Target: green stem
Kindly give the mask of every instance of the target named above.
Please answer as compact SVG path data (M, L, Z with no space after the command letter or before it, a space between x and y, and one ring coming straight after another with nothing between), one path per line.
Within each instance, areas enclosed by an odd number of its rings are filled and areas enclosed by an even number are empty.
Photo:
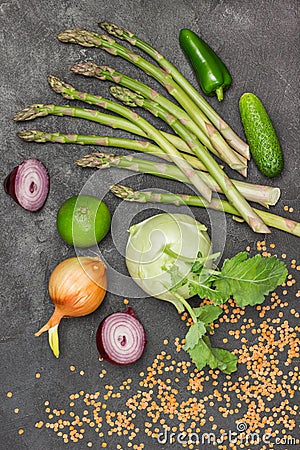
M193 310L193 309L187 301L175 290L173 291L172 289L172 293L185 308L189 313L194 323L197 323L197 317Z
M73 134L65 134L57 132L53 132L51 133L38 130L23 130L17 134L22 139L28 142L34 142L43 143L48 142L64 144L71 144L88 145L110 147L115 147L128 149L153 155L170 162L169 156L164 153L161 148L147 141L144 141L132 139L118 138L108 136ZM188 161L192 166L201 170L206 170L205 166L196 157L189 154L182 154L182 157ZM178 172L183 175L179 170Z
M240 217L239 212L229 203L227 201L214 198L209 202L202 198L197 196L182 194L177 194L146 191L136 191L126 186L116 185L111 187L111 191L118 197L126 201L130 201L144 203L160 203L173 204L177 206L182 205L194 206L198 207L211 209L228 213L234 216ZM261 217L268 226L281 230L296 236L300 237L300 223L294 221L271 213L255 209L256 213Z
M56 92L61 94L64 98L71 99L76 99L97 105L102 108L113 112L119 115L138 126L145 132L147 136L157 144L171 159L186 176L190 178L191 182L194 186L207 200L211 199L212 191L203 180L200 174L196 172L192 166L184 159L179 151L164 137L162 133L146 120L138 114L123 106L100 96L95 96L90 94L77 91L74 87L61 81L57 77L49 76L48 79L51 86Z
M177 68L160 53L154 48L131 32L120 27L112 23L107 22L103 22L99 24L106 32L120 39L123 39L127 41L132 45L141 49L158 63L181 87L187 93L221 133L233 148L248 159L250 158L249 147L246 143L242 141L239 137L200 94L183 75L179 72Z
M218 146L217 149L213 146L207 134L200 129L184 110L145 84L114 70L115 69L105 66L99 66L91 61L73 65L71 69L74 73L97 78L101 80L106 80L111 81L128 89L148 100L155 100L155 103L162 108L168 116L174 116L179 123L184 123L185 127L199 139L205 147L229 165L233 170L237 170L244 176L246 176L247 166L247 160L234 152L233 150Z
M159 163L135 157L131 155L122 156L110 154L103 152L88 154L76 161L76 164L82 167L92 167L100 169L104 169L110 167L122 168L141 173L145 173L164 178L174 180L188 184L190 184L190 180L183 174L179 171L177 167L171 164ZM247 200L256 202L266 207L275 205L280 197L280 189L276 187L265 186L261 185L256 185L236 180L231 180L236 187ZM206 182L214 192L221 192L220 188L210 174L202 174L205 178Z
M15 121L26 121L35 119L35 118L49 115L68 116L80 118L96 122L114 129L121 129L130 133L143 137L147 137L147 134L142 129L131 122L121 117L93 110L81 108L73 107L66 105L63 106L50 104L49 105L41 104L34 104L18 112L13 118ZM178 150L192 154L192 152L186 143L181 139L178 136L162 131L163 136L170 141Z
M161 107L154 102L141 98L127 89L116 86L111 88L119 99L123 100L124 99L129 103L133 101L142 106L146 104L149 111L164 119L171 127L179 133L180 137L184 139L202 163L207 167L208 171L228 199L234 206L238 210L240 214L253 230L252 231L269 233L270 231L241 194L222 169L218 165L214 159L204 146L200 142L197 138L192 136L188 129L175 118L164 113Z
M119 86L111 86L110 91L113 96L124 103L127 106L134 107L138 106L144 108L150 112L155 116L160 118L166 122L182 139L189 143L191 149L195 154L194 148L199 141L197 135L193 135L187 127L185 122L173 115L159 104L156 101L150 100L126 88L123 88ZM246 160L242 161L240 155L232 157L228 160L228 153L218 153L213 147L210 148L211 152L220 158L225 162L233 169L239 171L244 176L246 176L247 170L247 164ZM197 150L201 151L200 146ZM203 140L200 139L203 145Z
M224 97L223 96L223 86L219 86L221 87L217 88L215 92L216 92L217 98L220 101L222 101Z
M170 248L170 244L166 244L163 249L162 252L166 254L175 259L181 260L181 261L194 264L193 263L195 262L195 258L191 258L177 253ZM220 255L219 251L218 253L209 254L208 256L200 258L197 258L197 261L204 265L205 264L209 261L212 260L216 260ZM212 270L211 270L211 274L216 274L219 273Z
M97 105L103 108L108 109L120 115L139 126L146 132L149 138L153 140L169 155L172 160L191 181L198 191L210 202L212 192L203 179L192 167L186 160L182 159L181 155L174 146L169 143L159 131L143 118L129 109L106 99L100 96L96 96L86 93L78 91L72 86L63 82L56 77L50 76L48 81L54 90L68 99L76 99ZM205 147L197 140L187 142L197 156L207 169L228 199L236 208L240 213L243 218L249 225L253 231L261 233L269 233L270 231L260 218L251 207L247 201L236 188L229 178L214 159ZM190 135L187 130L188 136Z
M171 249L169 244L166 244L163 249L162 251L166 254L173 258L181 260L188 263L192 263L196 260L193 258L187 257L183 255L181 255L175 252Z
M169 94L174 97L193 120L208 137L218 152L222 148L229 152L233 151L218 131L205 115L202 111L178 84L174 80L166 71L159 68L143 58L139 55L130 51L126 48L116 43L116 41L108 36L99 34L85 30L74 29L72 30L66 30L58 34L58 39L64 42L75 43L87 47L96 47L101 48L114 56L118 56L132 63L157 80L161 85L165 87Z

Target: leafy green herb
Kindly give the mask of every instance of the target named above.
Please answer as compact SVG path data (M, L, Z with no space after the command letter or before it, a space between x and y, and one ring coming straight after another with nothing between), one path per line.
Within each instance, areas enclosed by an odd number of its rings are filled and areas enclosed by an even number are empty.
M226 350L211 347L210 338L206 333L210 326L222 313L222 308L217 304L226 302L230 297L234 298L238 306L254 305L262 303L266 295L285 281L288 272L284 263L273 256L265 259L259 254L249 259L247 252L240 252L232 258L225 260L221 270L215 268L211 269L203 265L200 255L192 265L190 274L179 282L178 278L180 274L176 273L177 287L187 283L191 294L194 295L198 294L201 298L205 297L217 303L203 306L193 309L185 299L181 300L193 319L193 323L186 335L186 342L184 347L199 370L203 369L207 365L212 369L218 368L225 373L231 373L237 370L237 356ZM180 296L176 294L179 301Z
M194 280L189 282L189 289L190 293L192 296L197 295L201 298L205 298L216 301L218 303L224 303L224 297L223 293L217 290L212 286L212 282L208 280L204 283L201 282L197 280L198 281Z
M189 331L188 330L186 337L186 343L184 347L185 350L191 350L197 345L199 341L206 332L206 328L204 323L200 321L199 321L190 326Z
M174 264L170 267L172 268L167 269L163 267L163 270L165 270L170 274L171 280L171 286L173 286L173 290L179 289L182 286L187 283L187 278L183 276L180 272L179 267Z
M194 308L194 312L197 318L201 321L207 326L216 320L222 313L222 308L216 305L206 305L196 308Z
M192 265L194 275L188 280L190 289L201 297L205 297L212 300L222 303L226 302L231 296L240 308L249 305L254 305L262 303L268 294L285 281L288 272L285 264L274 256L265 258L258 254L251 258L248 258L248 252L240 252L232 258L225 260L221 270L212 270L205 268L201 269L200 265L197 266L196 262ZM205 277L203 275L203 270L206 270ZM199 271L194 270L199 266ZM208 276L208 271L210 271L210 276Z
M201 370L207 365L212 369L219 369L225 373L231 373L237 370L237 356L226 350L221 349L217 348L212 348L208 335L206 335L199 339L197 344L191 349L188 349L188 353L189 353L197 368Z
M230 373L236 370L237 361L237 357L230 352L229 351L217 348L212 348L209 338L206 334L207 329L211 323L219 317L223 309L216 305L204 305L204 306L193 309L193 313L197 318L197 322L192 325L186 335L186 342L184 348L190 355L196 366L200 370L207 365L213 369L218 368L226 373Z
M243 252L230 259L225 260L219 276L215 279L213 283L217 290L222 292L225 302L231 295L240 307L259 304L264 301L266 295L273 291L276 287L284 282L288 273L285 264L274 256L265 258L258 254L251 258L247 258L247 253Z
M152 296L172 302L180 314L184 309L189 313L193 323L186 333L184 349L188 352L199 370L207 365L213 369L217 368L227 373L235 372L237 365L237 356L226 350L215 348L210 341L210 335L213 331L211 325L219 317L223 310L222 306L231 296L239 307L260 304L268 294L285 281L288 272L285 264L274 256L270 257L263 257L259 254L251 258L247 252L240 252L230 259L226 259L221 268L216 267L216 263L219 253L211 253L211 242L205 226L187 215L179 214L158 214L130 228L130 237L126 249L126 261L130 274L141 287ZM195 295L211 300L205 306L193 308L188 299ZM164 239L154 240L153 230L160 231ZM149 243L153 244L148 250ZM145 242L147 250L145 255Z

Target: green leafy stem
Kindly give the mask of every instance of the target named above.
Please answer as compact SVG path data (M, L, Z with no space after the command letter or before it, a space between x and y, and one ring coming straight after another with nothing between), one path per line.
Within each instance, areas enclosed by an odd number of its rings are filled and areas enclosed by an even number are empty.
M225 260L221 269L206 267L204 257L199 253L197 259L193 261L190 272L184 279L180 276L175 264L170 270L171 279L176 282L171 292L188 312L193 322L186 335L184 348L189 354L198 369L202 370L207 364L212 370L217 368L225 373L229 374L237 370L238 357L227 350L212 347L207 331L211 330L210 325L221 315L223 310L219 305L225 303L230 297L234 299L239 307L252 306L262 303L268 294L285 281L288 273L285 264L274 256L265 258L258 254L253 257L249 258L247 252L240 252L230 259ZM197 295L201 298L207 298L215 303L193 308L178 292L178 288L187 283L191 295ZM180 256L170 249L167 245L164 250L167 254L175 258ZM219 255L211 255L213 260Z

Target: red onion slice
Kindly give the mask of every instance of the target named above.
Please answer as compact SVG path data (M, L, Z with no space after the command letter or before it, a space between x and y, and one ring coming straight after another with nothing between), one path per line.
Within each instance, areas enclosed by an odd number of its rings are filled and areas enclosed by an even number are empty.
M49 191L49 184L50 184L48 171L42 162L36 159L32 158L22 162L20 165L14 168L4 181L4 188L7 194L11 196L15 201L18 204L26 210L34 212L40 210L43 206L47 198Z
M103 358L112 363L120 365L128 365L138 360L142 355L144 351L146 343L146 336L144 328L135 315L132 308L128 308L123 312L118 312L111 314L104 319L100 324L97 331L96 338L97 347L100 354Z

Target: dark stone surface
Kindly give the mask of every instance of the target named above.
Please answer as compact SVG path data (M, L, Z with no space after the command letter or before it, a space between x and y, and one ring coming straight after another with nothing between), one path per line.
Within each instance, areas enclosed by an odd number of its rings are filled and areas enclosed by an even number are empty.
M101 438L85 424L86 434L81 442L64 444L50 428L36 429L34 424L40 420L48 422L43 403L49 399L51 408L71 410L68 396L78 391L105 393L105 383L118 387L127 377L133 380L133 389L139 390L139 372L145 371L162 348L164 339L170 339L168 350L174 355L173 338L184 335L185 327L170 304L150 299L131 299L130 303L145 326L148 338L147 351L136 365L122 368L99 362L95 342L95 331L100 320L107 314L124 308L123 299L128 293L112 286L101 308L92 315L84 318L63 321L60 327L61 357L56 361L49 348L46 335L35 339L34 334L49 317L53 308L47 292L47 284L51 271L61 260L74 255L74 250L63 243L56 231L55 220L57 210L65 199L80 192L93 172L74 167L73 161L91 149L73 145L29 144L21 141L15 134L23 128L39 128L44 130L92 134L111 133L98 125L73 119L50 117L23 124L12 122L14 112L32 103L66 103L47 85L47 74L52 73L74 84L83 90L107 95L108 84L77 77L69 72L69 67L78 61L93 59L98 63L110 65L158 88L158 85L135 67L98 50L63 44L56 39L57 33L67 28L79 27L98 31L97 24L100 20L110 20L133 31L164 54L195 84L195 79L178 43L178 31L184 27L192 28L214 47L229 67L233 77L233 84L221 105L214 98L209 101L241 136L242 132L238 108L239 96L246 91L254 92L262 99L274 123L285 154L285 167L282 176L274 180L267 180L258 173L251 161L248 179L255 183L277 184L282 190L281 199L272 211L299 220L299 82L299 26L296 0L226 1L169 1L120 0L74 2L70 0L10 0L0 2L0 99L1 180L24 159L34 157L41 159L49 169L51 180L50 195L43 210L33 215L21 209L1 190L1 297L0 310L1 378L0 399L0 450L85 449L89 441L94 443L93 448L101 448L101 441L108 441L108 449L116 449L117 442L127 449L128 437L115 434ZM264 238L251 232L247 226L233 222L229 216L224 234L225 247L223 256L229 257L249 245L254 251L256 240ZM126 231L121 220L114 224L121 229L114 237L120 248L117 252L110 236L101 245L102 253L116 270L125 271L122 253L126 239ZM299 239L275 230L266 242L275 242L277 254L287 253L287 260L299 258ZM155 442L144 433L145 412L137 412L135 423L141 430L132 443L145 442L145 449L168 448ZM173 183L140 176L134 178L132 185L144 187L153 185L175 190L179 188ZM225 420L216 410L215 421L220 426L235 429L234 418ZM113 401L107 401L109 410L126 410L125 400ZM108 193L106 199L112 213L120 202ZM210 226L206 212L193 210L194 216ZM182 375L179 384L180 395L186 396L186 376ZM128 208L127 221L134 220L138 209ZM290 292L286 299L295 308L295 296ZM163 129L168 129L157 119L151 118L152 123ZM283 211L284 204L294 208L293 215ZM103 172L103 183L110 181L110 172ZM103 382L98 376L102 369L108 370ZM222 345L223 330L218 330L217 341ZM255 309L246 313L259 320ZM13 393L12 399L5 396L9 390ZM69 370L70 365L77 367L75 373ZM25 430L23 436L18 434L19 427ZM170 448L182 448L178 443ZM121 130L113 133L121 137ZM211 431L209 425L202 430Z

